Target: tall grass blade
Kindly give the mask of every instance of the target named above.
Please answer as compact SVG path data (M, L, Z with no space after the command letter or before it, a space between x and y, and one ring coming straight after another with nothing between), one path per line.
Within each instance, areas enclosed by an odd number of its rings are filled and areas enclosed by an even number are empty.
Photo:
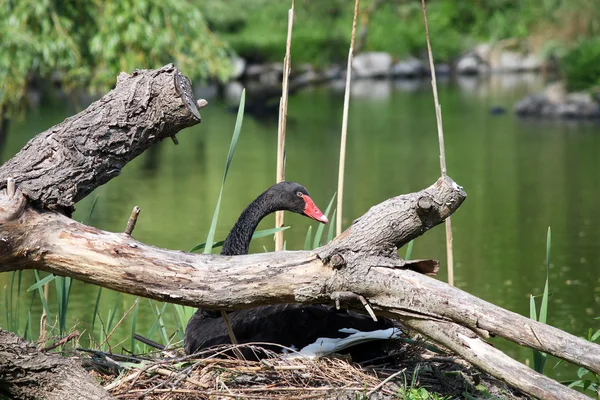
M538 321L542 323L546 323L547 319L549 296L549 273L550 261L551 239L551 228L548 226L546 245L546 276L544 290L542 296L539 315L539 319L537 314L534 296L530 296L530 318ZM543 373L543 372L547 358L547 354L533 349L533 358L534 370L539 373Z
M286 49L283 63L282 86L282 95L280 99L278 129L277 154L276 177L277 183L285 180L285 144L287 119L288 99L289 92L288 88L291 60L291 51L292 31L294 16L295 1L292 0L291 7L288 11L288 23L287 30ZM281 231L275 234L275 252L284 249L284 235ZM284 224L284 211L276 211L276 227L282 227Z
M109 344L107 340L108 331L111 330L102 324L102 319L101 321L102 329L101 330L100 343L104 343L100 346L101 351L105 351ZM107 316L107 321L113 319L113 310L109 308Z
M255 239L271 235L279 231L285 230L289 228L289 226L285 226L278 228L273 228L257 231L252 235L252 239ZM201 244L197 245L189 251L192 252L197 251L205 248L206 242ZM212 247L214 248L222 246L224 244L224 240L214 243Z
M9 325L11 320L11 308L8 306L9 302L9 290L8 292L6 285L4 288L4 295L5 313L6 321L7 325Z
M28 291L32 291L38 289L42 287L46 284L57 278L57 276L52 274L49 274L49 275L38 281L30 286L27 290Z
M546 323L547 319L548 304L549 294L549 275L550 261L551 239L551 229L552 228L548 227L547 235L546 252L546 277L544 291L542 297L541 307L540 309L539 322Z
M25 332L23 336L27 339L25 340L31 341L32 339L33 334L32 333L31 314L36 294L35 292L32 292L31 297L30 303L28 311L28 318L26 323Z
M443 127L441 107L438 96L435 68L429 34L426 10L425 0L421 0L425 31L431 77L432 89L433 94L439 145L440 163L441 176L446 178L447 174ZM447 217L445 221L446 235L447 262L448 276L448 284L453 286L454 282L453 257L453 238L451 224L451 217Z
M407 260L410 260L412 256L412 253L414 240L411 240L408 244L406 249L405 258L403 259Z
M325 225L320 223L315 233L315 236L313 242L313 249L319 247L321 242L321 238L324 230ZM325 212L325 216L328 217L335 198L337 194L334 193L327 207Z
M16 325L15 332L19 332L20 311L20 300L22 284L22 270L19 270L18 273L17 294L16 315Z
M107 320L106 330L107 334L111 330L113 321L119 307L120 301L121 301L122 293L119 292L115 301L115 303L113 309L114 311L111 316Z
M62 324L64 312L63 309L64 304L63 299L65 295L64 292L64 277L56 277L56 279L54 280L56 288L56 296L59 327L59 334L62 335L64 331L63 322Z
M240 134L242 125L245 105L245 89L243 89L241 97L233 135L228 154L224 173L219 195L213 216L209 232L206 241L204 250L204 254L210 254L214 243L214 238L219 212L222 195L228 172Z
M5 291L5 305L7 312L10 310L9 315L10 313L10 320L7 313L7 325L9 330L13 332L17 332L14 325L15 314L14 305L14 284L16 277L16 271L13 271L11 275L10 296L6 296L6 288ZM17 305L19 301L17 297Z
M537 313L535 300L535 296L531 295L530 296L530 319L538 321L537 320Z
M182 339L184 338L185 331L187 323L195 311L194 307L189 307L176 304L172 304L175 310L175 314L176 320L178 327L177 332L178 336Z
M63 286L62 293L62 313L60 317L61 332L67 332L67 321L68 309L72 279L73 278L67 277L62 278L62 288Z
M360 0L355 0L353 20L350 45L348 55L345 87L341 135L339 164L338 175L338 187L337 191L338 195L337 208L336 235L340 235L342 231L343 203L344 185L345 161L349 107L350 95L350 86L352 71L352 61L356 30L358 12Z
M99 306L102 293L102 287L99 287L94 308L94 311L91 326L91 333L93 336L96 318L98 311Z
M49 311L48 303L44 294L44 289L40 286L45 286L43 285L38 285L37 289L42 303L43 309L45 310L47 318L49 321L51 319L51 315ZM39 283L40 279L38 270L34 270L35 280Z
M0 89L0 100L1 100L5 91L5 85L4 83Z
M310 247L312 236L312 225L310 225L307 231L304 248L304 250L308 250L312 249Z
M97 193L96 196L95 196L91 206L90 209L87 219L84 223L85 225L89 225L90 222L98 201L99 196Z
M159 332L163 341L162 345L168 345L169 341L168 335L167 335L163 318L164 312L168 303L163 303L162 309L159 311L158 305L154 305L154 303L150 300L151 307L155 316L155 322L153 325L151 334L153 334L157 326L159 328ZM149 339L151 336L149 334Z
M135 347L136 343L134 338L134 334L136 333L137 322L137 318L139 307L139 296L136 300L136 303L133 312L132 318L131 337L131 353L135 355Z
M28 341L32 341L31 322L31 312L29 309L28 314L28 316L25 329L24 336L25 340Z
M599 330L594 333L594 334L590 336L589 341L594 342L600 337L600 330Z
M333 223L331 223L328 229L327 243L331 242L333 240L335 231L335 228ZM337 209L334 209L332 216L331 221L335 221L336 219L336 217Z

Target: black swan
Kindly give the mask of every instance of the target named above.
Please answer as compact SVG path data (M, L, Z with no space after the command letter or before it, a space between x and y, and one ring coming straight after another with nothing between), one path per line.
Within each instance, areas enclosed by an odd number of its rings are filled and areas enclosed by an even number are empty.
M401 332L390 320L374 321L368 316L345 310L340 311L329 305L279 304L259 307L231 312L227 315L238 343L260 342L277 344L273 346L261 345L261 347L277 352L287 352L282 347L297 350L299 355L308 356L319 356L339 351L350 346L373 340L395 337ZM266 216L278 210L287 210L302 214L323 223L328 223L327 219L310 198L308 191L302 185L292 182L282 182L273 186L264 192L244 210L226 239L221 251L221 255L247 255L252 235L260 221ZM219 312L199 309L189 320L184 337L184 345L186 353L190 354L215 345L231 343L225 323ZM250 358L259 357L255 352L251 353L244 351L244 355Z

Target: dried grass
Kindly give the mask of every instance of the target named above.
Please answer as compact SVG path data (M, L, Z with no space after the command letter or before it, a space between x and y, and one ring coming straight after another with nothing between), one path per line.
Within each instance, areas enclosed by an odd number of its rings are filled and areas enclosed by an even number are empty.
M196 355L185 355L179 350L158 353L153 355L132 357L96 352L87 363L93 374L116 399L145 399L178 400L201 399L355 399L359 398L398 399L404 387L412 384L456 398L462 398L465 390L476 393L475 386L483 384L490 393L502 393L501 398L517 399L506 386L476 370L467 363L451 355L432 353L421 340L414 343L397 342L390 347L386 356L359 364L350 362L346 357L311 359L304 358L286 359L275 353L260 361L248 361L223 355L232 352L232 345L218 347ZM236 346L245 350L256 349L252 344Z

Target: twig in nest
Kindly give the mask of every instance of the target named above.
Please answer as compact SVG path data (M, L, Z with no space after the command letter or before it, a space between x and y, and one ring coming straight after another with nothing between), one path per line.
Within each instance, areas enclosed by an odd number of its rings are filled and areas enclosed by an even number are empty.
M73 332L54 343L40 350L43 352L48 351L65 344L75 338L79 337L80 333L77 330Z
M120 325L137 304L139 302L139 298L136 298L136 299L130 308L126 311L122 317L100 345L98 346L101 347L106 343L115 331Z
M234 333L229 319L226 312L221 310L221 314L226 326L228 333L228 334L233 345L239 345L239 343L236 338ZM245 360L241 352L238 347L233 347L233 351L237 358L241 360Z
M372 308L366 299L361 295L358 296L358 297L361 302L373 320L373 321L377 322L378 321L376 316Z
M133 339L137 340L147 345L155 348L159 350L164 350L165 346L145 337L138 334L134 334L132 335Z
M384 380L374 388L370 391L367 393L366 397L368 398L380 389L386 384L393 379L402 373L406 372L406 368L403 368L403 369L394 373Z
M132 233L135 227L137 220L138 217L141 210L140 210L139 206L135 206L133 209L129 219L124 233L131 236Z
M372 308L364 296L351 292L336 292L330 297L335 301L336 309L340 310L340 300L350 301L351 300L359 300L373 320L376 322L378 321L376 316Z

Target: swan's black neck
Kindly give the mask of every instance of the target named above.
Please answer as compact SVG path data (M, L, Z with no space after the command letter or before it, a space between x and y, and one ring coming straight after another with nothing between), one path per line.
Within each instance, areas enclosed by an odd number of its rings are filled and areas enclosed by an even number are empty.
M253 233L260 222L264 217L278 209L277 205L273 201L268 191L262 194L245 209L242 213L227 237L222 248L221 255L237 255L248 254L250 244Z

